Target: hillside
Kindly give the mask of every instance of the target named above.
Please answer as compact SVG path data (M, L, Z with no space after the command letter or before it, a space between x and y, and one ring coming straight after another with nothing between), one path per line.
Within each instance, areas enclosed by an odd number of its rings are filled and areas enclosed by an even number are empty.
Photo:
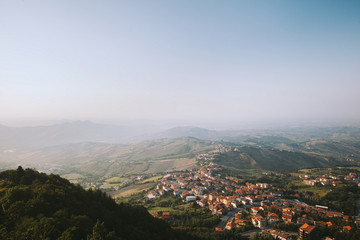
M100 191L85 190L72 184L56 175L48 175L29 169L24 170L20 167L16 170L10 170L0 173L0 202L1 206L0 231L0 239L14 239L18 240L25 239L94 239L129 239L133 240L152 239L180 239L164 221L153 218L143 207L120 204L116 204L110 197Z
M288 129L266 129L235 131L217 131L194 127L176 127L152 136L144 134L143 138L166 137L168 138L153 139L130 144L121 144L116 141L127 136L131 129L91 123L92 122L74 122L58 125L38 127L20 128L11 128L0 125L0 169L7 169L14 168L20 164L25 167L35 168L45 172L51 172L66 176L75 174L78 179L90 178L96 181L96 179L135 174L166 172L177 170L184 170L196 167L195 155L214 150L216 146L220 144L237 146L241 148L241 154L235 153L228 153L221 155L218 159L224 166L248 168L281 169L294 169L304 167L315 167L341 165L356 165L360 163L360 128L354 127L299 127ZM28 144L26 147L16 147Z
M325 167L345 164L345 163L334 158L326 158L314 155L301 152L294 152L290 151L267 148L263 148L248 146L239 147L239 151L234 151L222 153L215 158L215 162L220 164L229 168L241 169L260 168L258 169L276 170L295 169L307 167Z
M291 169L296 169L306 167L326 167L340 165L340 166L349 165L356 165L360 164L360 129L355 127L336 127L332 128L314 128L277 130L258 132L253 134L240 136L233 138L227 138L227 145L235 145L239 149L238 153L233 151L219 154L215 161L231 168L254 168L274 170Z
M84 176L102 177L115 175L123 175L147 173L163 172L175 170L183 170L194 167L196 162L195 159L196 154L215 149L213 145L210 141L205 141L192 138L181 138L177 139L163 139L148 141L127 145L103 143L78 143L47 147L32 151L25 152L20 154L14 153L3 154L3 159L6 160L12 158L12 168L19 164L26 167L35 168L44 171L49 171L61 174L77 173Z
M155 137L160 138L175 138L188 137L192 137L202 139L208 139L213 140L219 137L219 132L203 128L195 127L176 127L167 130L156 135L155 136Z

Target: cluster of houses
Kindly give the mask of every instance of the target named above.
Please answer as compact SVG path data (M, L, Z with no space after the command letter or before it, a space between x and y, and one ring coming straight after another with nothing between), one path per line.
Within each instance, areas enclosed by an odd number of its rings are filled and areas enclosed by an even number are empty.
M213 173L221 168L213 162L208 162L208 164L199 169L195 169L185 172L168 174L162 178L155 188L147 194L148 199L159 197L167 193L182 198L184 202L196 202L200 207L207 208L214 214L218 214L222 215L236 208L237 212L227 223L225 229L229 230L252 224L255 228L268 229L274 224L280 222L300 226L298 235L304 240L317 227L335 227L344 231L351 231L350 225L354 222L350 217L339 212L329 211L325 206L311 206L297 200L290 200L282 198L283 194L283 190L274 187L267 183L250 183L236 177L229 177L223 178ZM270 234L281 239L290 239L290 234L276 231L264 230L266 234ZM209 156L203 155L200 157L208 160ZM334 219L337 223L341 222L341 226L336 226ZM328 221L319 221L319 219L328 219ZM355 221L356 224L360 225L360 221Z
M216 146L217 151L222 153L227 152L236 151L234 152L239 152L239 148L236 146L225 146L221 144L220 144Z
M302 179L302 182L307 185L313 186L317 183L321 184L323 186L329 186L327 185L337 186L342 183L349 182L355 182L360 188L360 175L356 173L352 172L345 176L343 175L337 175L329 173L329 174L322 175L321 177L317 177L315 178L308 174L299 175L299 178Z
M152 215L152 216L156 218L158 218L164 220L169 220L171 217L171 213L169 212L155 212L150 214Z

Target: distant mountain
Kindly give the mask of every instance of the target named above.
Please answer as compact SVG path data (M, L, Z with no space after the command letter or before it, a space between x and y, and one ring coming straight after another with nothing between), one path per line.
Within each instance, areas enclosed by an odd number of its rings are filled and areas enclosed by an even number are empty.
M235 137L242 135L244 135L244 131L234 130L211 130L204 128L195 127L189 126L185 126L181 127L178 127L172 128L155 135L152 136L155 138L172 138L191 137L206 140L215 140L213 141L223 140L228 138Z
M235 131L217 131L194 127L180 127L172 128L168 130L160 132L154 132L155 128L150 130L145 126L121 126L98 124L87 121L78 121L46 126L20 127L8 127L0 124L0 151L9 149L18 148L33 149L51 146L68 144L86 142L122 143L127 143L166 138L176 139L174 138L191 137L207 140L218 140L225 136L233 136Z
M20 167L16 170L10 170L0 173L0 188L1 215L0 224L1 228L0 239L90 239L129 240L158 239L184 239L172 230L168 224L161 220L153 218L144 207L125 204L118 205L107 195L99 190L85 190L56 175L48 175L29 169L24 170Z
M186 126L184 127L178 127L172 128L158 134L157 137L160 138L175 138L188 137L192 137L202 139L211 139L217 136L217 132L203 128Z
M19 164L44 171L64 174L77 173L81 175L98 177L115 174L120 175L162 172L188 169L194 167L196 163L195 158L196 154L214 150L216 145L230 145L237 146L243 151L240 155L236 153L223 154L219 160L224 166L272 169L288 169L317 166L347 165L360 163L360 128L354 127L301 128L268 130L270 129L234 131L217 131L195 127L177 127L155 134L147 134L141 127L130 127L106 125L80 121L47 126L14 128L0 125L0 169L14 168ZM128 142L137 142L132 144Z
M72 122L48 126L26 127L12 127L0 126L0 148L17 148L21 147L30 148L35 148L72 143L87 142L112 142L116 143L125 141L141 133L139 129L122 126L117 126L97 124L87 121L78 121L76 122Z

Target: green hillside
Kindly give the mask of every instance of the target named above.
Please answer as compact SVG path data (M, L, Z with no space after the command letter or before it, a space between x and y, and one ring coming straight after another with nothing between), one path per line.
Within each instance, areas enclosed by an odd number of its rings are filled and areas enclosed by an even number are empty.
M197 153L206 151L214 148L209 141L201 140L195 138L185 137L187 138L167 139L163 139L148 141L136 144L129 147L130 151L118 156L119 159L129 159L134 161L149 160L154 160L171 159L195 157Z
M228 152L219 154L216 159L217 162L225 166L238 169L245 168L253 168L273 170L295 169L307 167L321 167L355 165L360 165L360 129L355 127L336 127L332 128L306 128L259 132L245 136L240 136L236 138L228 138L226 145L236 145L240 152Z
M48 175L29 169L24 170L20 167L16 170L9 170L0 173L0 239L14 239L18 240L25 239L86 239L90 240L101 239L129 239L133 240L152 239L180 239L167 224L161 220L154 219L143 207L117 204L109 197L101 191L85 190L56 175Z
M255 168L271 170L275 170L294 169L308 167L324 167L337 165L343 163L333 158L325 158L310 154L301 152L296 152L281 150L270 148L264 148L248 146L240 147L238 152L233 151L229 152L222 153L216 156L215 162L230 168L240 169L247 168Z
M62 175L75 174L79 174L83 176L95 178L147 173L165 172L175 170L182 170L194 167L196 163L195 158L196 154L205 152L215 149L214 145L209 141L201 140L193 138L180 138L176 139L162 139L142 142L128 145L104 143L82 143L61 145L39 149L29 153L18 155L13 164L20 164L27 167L41 170L55 172Z

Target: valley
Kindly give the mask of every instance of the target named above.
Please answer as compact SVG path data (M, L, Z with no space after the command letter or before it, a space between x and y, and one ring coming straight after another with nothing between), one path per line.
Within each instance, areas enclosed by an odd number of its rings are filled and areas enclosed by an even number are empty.
M259 169L280 171L312 167L351 166L360 164L360 128L354 127L321 127L247 130L219 131L193 127L178 127L155 133L142 135L144 140L134 141L134 136L140 136L138 131L126 130L127 134L124 134L126 127L117 127L105 125L100 125L89 122L76 122L59 125L39 127L11 128L3 126L0 129L0 168L4 170L14 168L20 165L27 168L34 168L44 172L60 174L77 183L85 183L101 181L113 177L125 177L135 174L148 174L187 170L199 167L197 155L211 153L214 157L214 162L224 166L229 169L240 172L244 169ZM82 132L90 130L87 135Z
M6 169L20 164L25 168L34 168L44 172L57 174L91 191L100 190L120 204L126 203L144 206L152 216L168 223L172 229L179 231L189 239L220 239L230 234L235 239L254 239L282 237L286 239L296 239L305 223L315 227L314 236L322 238L326 236L344 240L350 234L358 234L358 224L360 220L356 216L356 202L360 197L359 187L360 181L360 140L359 129L346 127L340 128L282 129L226 132L187 127L168 130L154 135L154 138L132 143L125 143L102 141L76 141L63 144L23 148L2 145L3 150L0 165ZM327 206L324 211L316 205ZM344 228L353 230L344 232Z

